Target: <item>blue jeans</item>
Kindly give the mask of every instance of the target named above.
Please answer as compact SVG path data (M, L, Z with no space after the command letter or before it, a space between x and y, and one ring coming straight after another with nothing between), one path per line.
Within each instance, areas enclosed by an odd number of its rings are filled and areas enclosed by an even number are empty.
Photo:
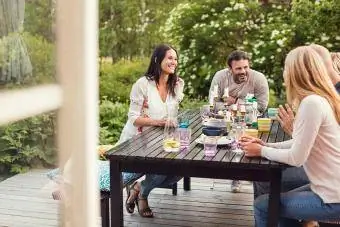
M309 184L304 186L296 189L285 193L281 193L280 213L279 226L282 227L294 227L301 226L298 220L314 220L319 221L326 220L333 221L340 220L340 203L324 203L320 197L311 190ZM268 201L269 197L267 193L258 197L254 202L254 210L256 227L267 227L268 209Z
M179 181L182 177L174 176L161 175L151 174L146 174L145 180L141 181L141 189L140 193L143 198L147 198L150 193L154 188L161 187L166 187L170 186ZM144 175L143 173L133 173L123 172L122 175L123 180L123 184L124 184L132 180L136 180Z
M304 167L293 167L285 169L282 173L281 188L281 192L286 192L305 185L310 183L308 178L303 168ZM253 183L254 191L254 199L261 195L269 193L270 189L270 183L268 182L255 182Z
M143 198L147 199L150 193L154 188L161 187L167 187L179 181L182 177L176 176L159 175L153 174L146 174L146 175L145 179L141 182L141 188L140 192L142 197Z

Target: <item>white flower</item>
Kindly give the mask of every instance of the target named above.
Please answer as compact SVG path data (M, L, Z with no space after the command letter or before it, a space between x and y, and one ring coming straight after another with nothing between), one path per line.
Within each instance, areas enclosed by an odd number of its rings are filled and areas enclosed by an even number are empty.
M245 6L243 3L236 3L233 8L236 10L238 9L242 9L246 7Z
M340 36L336 36L335 38L336 40L340 40Z
M226 7L226 9L225 7L223 11L226 12L232 11L232 8L228 7Z
M279 31L274 29L271 34L271 39L275 38L279 33L280 35L280 32Z
M275 42L281 47L285 44L284 43L283 39L280 39Z
M324 33L322 33L321 37L321 41L325 41L329 40L330 37L328 36Z
M205 14L204 13L201 17L201 20L203 20L209 17L209 15Z
M230 21L228 20L226 20L222 23L226 26L230 24Z

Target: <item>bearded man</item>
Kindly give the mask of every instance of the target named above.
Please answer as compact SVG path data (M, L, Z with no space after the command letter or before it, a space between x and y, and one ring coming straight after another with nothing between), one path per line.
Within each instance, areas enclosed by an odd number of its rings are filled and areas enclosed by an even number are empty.
M228 67L217 72L215 74L212 81L209 92L209 100L212 100L214 93L214 89L217 84L218 88L218 94L217 94L219 101L222 101L222 98L225 92L225 89L228 88L229 97L225 98L225 102L229 105L237 103L239 99L244 100L248 93L252 94L256 97L258 104L258 109L260 113L264 113L267 107L269 99L269 91L268 82L265 76L261 73L250 68L250 59L247 53L239 50L235 50L229 55L227 59L227 63Z
M257 100L258 106L258 111L263 114L266 110L268 104L269 98L269 89L268 82L265 76L261 73L250 68L250 59L247 53L239 50L235 50L229 55L227 59L227 63L228 67L217 72L215 74L213 78L209 92L209 100L212 100L216 94L214 94L216 91L215 87L218 86L217 93L218 101L222 101L222 97L228 105L235 104L240 100L244 100L248 93L253 94ZM240 188L241 186L240 181L233 180L231 186L231 192L240 192ZM225 91L228 91L228 97L224 96Z

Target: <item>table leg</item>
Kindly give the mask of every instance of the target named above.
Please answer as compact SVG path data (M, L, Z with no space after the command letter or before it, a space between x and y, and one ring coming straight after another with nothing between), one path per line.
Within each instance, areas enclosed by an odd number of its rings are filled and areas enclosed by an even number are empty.
M123 227L123 199L122 186L121 188L122 182L122 177L120 171L120 163L117 161L110 161L110 196L111 202L110 200L111 206L111 226L114 227Z
M267 227L277 227L278 225L280 210L280 203L281 183L282 172L280 169L276 169L271 171L270 176L270 187L269 202L268 211L269 211Z
M183 180L183 187L185 191L190 191L191 190L190 183L191 185L190 181L190 177L184 177Z

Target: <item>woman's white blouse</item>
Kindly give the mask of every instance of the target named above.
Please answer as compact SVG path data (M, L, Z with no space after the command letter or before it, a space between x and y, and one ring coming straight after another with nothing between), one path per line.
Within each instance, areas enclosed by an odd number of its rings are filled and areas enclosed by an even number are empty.
M152 119L158 120L166 118L166 107L167 103L174 102L180 103L184 96L183 91L184 85L184 81L179 78L175 87L175 97L168 93L165 103L161 98L158 91L155 81L149 80L144 76L136 81L132 88L130 95L130 105L128 115L128 121L124 127L119 140L116 145L125 141L135 136L138 132L138 128L134 126L134 123L138 117L144 116L148 116Z

